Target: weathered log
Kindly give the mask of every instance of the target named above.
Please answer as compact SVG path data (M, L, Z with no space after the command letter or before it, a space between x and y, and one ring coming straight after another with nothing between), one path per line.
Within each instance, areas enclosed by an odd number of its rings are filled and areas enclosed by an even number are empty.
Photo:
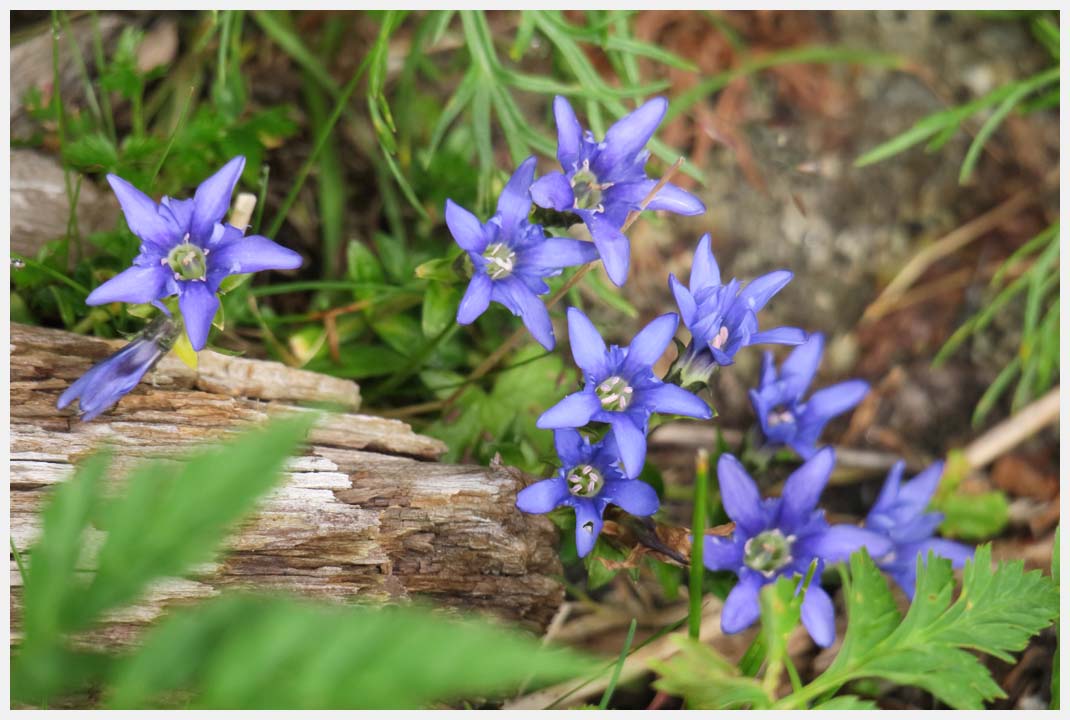
M303 455L290 460L283 483L227 542L227 551L213 563L184 578L159 582L137 605L118 612L86 641L102 645L128 644L168 607L208 597L233 587L279 590L335 600L427 598L440 605L488 612L542 631L563 599L553 526L545 518L525 515L514 509L515 495L525 482L522 474L510 468L445 465L434 461L445 449L440 441L419 435L403 422L349 412L328 414L312 431ZM73 462L106 444L113 447L116 476L148 457L171 457L282 412L305 412L297 403L360 405L356 384L268 362L202 352L198 373L168 357L115 407L91 423L82 423L69 411L56 411L57 394L121 343L54 330L11 324L11 533L17 549L25 553L40 531L38 513L50 488L71 475ZM11 558L13 628L18 616L22 580Z

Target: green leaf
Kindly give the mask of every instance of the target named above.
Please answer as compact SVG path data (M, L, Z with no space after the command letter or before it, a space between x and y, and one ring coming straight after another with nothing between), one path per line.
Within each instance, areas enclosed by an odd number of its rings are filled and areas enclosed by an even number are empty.
M1051 687L1051 709L1059 709L1060 703L1060 650L1058 640L1060 623L1056 622L1056 633L1057 641L1055 654L1053 660ZM1051 570L1052 582L1056 588L1060 587L1060 530L1058 526L1054 534L1052 556Z
M694 63L658 46L628 37L617 35L610 35L605 46L605 50L617 51L635 56L642 56L671 67L691 72L699 72L698 68Z
M975 494L953 493L934 502L934 508L943 513L945 517L940 526L941 533L948 536L970 540L978 540L998 535L1006 525L1009 519L1009 503L1003 491L994 490Z
M801 617L801 609L804 593L796 594L795 590L798 584L798 578L779 577L775 583L768 584L761 589L759 596L762 644L765 648L766 660L766 667L763 685L766 692L771 695L776 692L783 669L790 661L787 644L788 636L799 624ZM811 575L811 583L818 581Z
M121 495L108 504L101 523L108 534L97 558L97 570L90 585L81 596L74 627L86 625L107 610L134 601L152 580L182 574L196 563L209 560L228 530L252 509L257 501L278 482L282 465L308 431L316 416L310 413L278 420L265 427L247 431L216 450L196 452L181 463L150 462L133 472Z
M453 286L432 280L428 284L423 301L421 319L421 325L423 333L426 338L433 338L447 328L454 320L457 306L460 300L459 293Z
M265 33L270 38L317 82L336 99L340 93L339 86L323 65L305 45L291 24L288 13L284 11L275 11L257 10L252 12L253 18Z
M761 709L770 707L770 700L756 679L741 675L738 669L709 646L682 635L674 635L672 641L681 651L667 661L655 660L649 664L660 677L652 684L657 690L686 699L688 709L733 709L746 708Z
M811 709L818 710L879 710L878 706L874 701L865 699L852 695L845 695L835 697L827 701L816 705Z
M964 569L962 593L953 602L954 580L949 560L930 555L927 561L919 556L915 598L902 622L898 622L887 586L864 549L851 557L851 576L844 586L848 615L848 630L843 647L832 665L809 685L776 703L780 707L804 707L807 701L834 692L850 681L873 677L922 688L955 709L980 709L987 702L1006 695L974 653L987 654L1008 662L1012 660L1011 653L1023 649L1031 637L1049 625L1058 613L1059 595L1057 586L1039 571L1025 572L1023 560L1001 562L993 569L990 545L979 547Z
M24 647L53 645L71 627L70 614L83 596L84 584L75 577L75 569L85 545L84 535L99 499L101 482L109 463L109 456L101 454L92 456L82 463L73 476L56 488L42 515L42 532L29 554L30 563L23 594L24 615L23 619Z
M89 134L66 143L63 147L63 158L65 162L75 169L82 171L92 171L96 172L113 170L118 165L118 154L115 146L108 138L101 134Z
M535 639L478 619L455 619L418 607L342 607L289 599L233 594L172 616L148 635L142 648L119 667L108 705L120 708L175 706L221 709L409 709L464 697L498 695L514 690L527 680L543 683L581 676L594 669L592 662L571 651L542 647Z

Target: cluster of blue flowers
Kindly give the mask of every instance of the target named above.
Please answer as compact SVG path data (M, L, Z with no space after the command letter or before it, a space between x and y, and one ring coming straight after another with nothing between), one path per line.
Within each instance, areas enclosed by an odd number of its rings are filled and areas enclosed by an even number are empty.
M656 490L638 478L645 462L648 425L653 412L709 420L713 412L693 391L708 387L717 367L732 365L739 350L755 344L796 346L777 370L771 351L764 354L758 386L749 393L766 448L788 446L805 461L790 475L779 497L764 498L740 461L727 452L718 459L717 473L724 509L735 525L730 537L704 537L704 563L709 570L733 572L739 580L726 598L721 625L726 634L742 631L759 619L759 589L781 577L805 577L815 569L802 604L802 621L816 644L828 647L835 639L833 601L820 584L821 570L862 548L912 597L917 556L933 552L961 567L973 549L933 536L943 516L926 511L943 467L938 462L903 486L903 463L893 468L863 526L829 523L817 505L835 464L834 449L818 445L826 423L856 406L868 392L868 383L853 380L822 388L805 397L820 364L825 338L792 326L760 330L757 314L793 277L789 270L776 270L743 284L735 278L724 284L707 233L698 242L687 287L670 274L669 287L680 311L655 318L624 347L606 344L588 316L573 306L566 312L572 356L582 373L583 386L540 415L536 426L553 431L560 466L555 475L522 489L516 507L527 513L545 513L562 506L574 509L577 553L586 557L594 548L610 503L636 516L650 516L660 508ZM698 198L671 184L660 185L645 175L646 145L668 108L663 98L649 101L611 127L601 143L580 126L568 101L558 96L554 103L561 170L534 179L534 157L524 161L503 190L496 213L486 224L448 200L445 213L451 233L472 260L473 277L458 311L458 323L471 323L495 300L520 317L538 343L552 350L555 338L547 309L537 297L550 291L544 279L600 258L611 281L622 286L628 275L630 247L623 228L630 213L661 209L690 216L706 210ZM575 215L587 226L593 243L566 237L548 237L544 228L528 220L533 205ZM652 370L674 338L681 318L691 337L662 380Z
M142 242L133 265L93 290L85 301L91 306L117 302L154 304L167 318L150 324L131 343L93 367L61 395L56 405L61 410L77 399L82 420L91 421L126 395L171 347L184 329L191 347L197 352L206 346L211 325L220 303L218 296L222 282L227 276L273 269L297 269L302 263L301 255L259 235L245 236L245 229L222 222L246 161L238 155L198 187L192 199L162 198L159 204L122 178L110 174L106 177L117 197L130 230ZM172 319L172 312L162 300L176 296L180 319Z

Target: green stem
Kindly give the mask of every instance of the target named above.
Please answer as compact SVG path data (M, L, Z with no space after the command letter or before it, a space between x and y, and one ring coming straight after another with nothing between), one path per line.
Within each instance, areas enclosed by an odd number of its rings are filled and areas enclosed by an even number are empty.
M702 604L702 589L704 573L703 554L703 545L707 508L707 493L709 470L709 453L701 447L696 454L696 468L693 507L692 530L692 543L690 563L689 594L689 613L688 618L689 636L697 641L700 635Z

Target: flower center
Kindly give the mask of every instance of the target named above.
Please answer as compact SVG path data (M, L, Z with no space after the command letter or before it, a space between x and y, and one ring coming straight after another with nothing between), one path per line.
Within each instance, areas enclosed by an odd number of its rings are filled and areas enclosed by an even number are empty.
M570 181L575 199L575 207L579 209L588 209L597 212L603 211L602 202L602 192L611 187L614 183L599 183L598 178L590 168L590 160L583 160L583 166L574 173Z
M206 258L207 252L196 245L189 242L188 232L183 239L182 243L172 248L164 262L168 265L175 274L175 280L204 280L206 272Z
M633 390L624 379L618 376L611 376L597 386L596 393L603 408L608 411L625 411L630 405L633 398Z
M785 537L778 528L761 532L750 539L744 544L743 561L745 565L761 573L766 577L770 577L792 561L791 550L792 544L796 537L792 535Z
M722 326L717 334L710 342L711 347L715 349L722 350L727 342L729 334L729 330L726 326Z
M774 427L782 424L794 422L795 418L792 412L782 405L778 405L767 415L767 422L770 427Z
M585 464L571 469L567 476L567 482L570 493L575 496L587 498L596 496L604 486L604 478L598 470L589 464Z
M488 262L486 272L493 281L503 279L512 274L516 261L516 254L509 246L502 242L498 242L488 246L482 255Z

